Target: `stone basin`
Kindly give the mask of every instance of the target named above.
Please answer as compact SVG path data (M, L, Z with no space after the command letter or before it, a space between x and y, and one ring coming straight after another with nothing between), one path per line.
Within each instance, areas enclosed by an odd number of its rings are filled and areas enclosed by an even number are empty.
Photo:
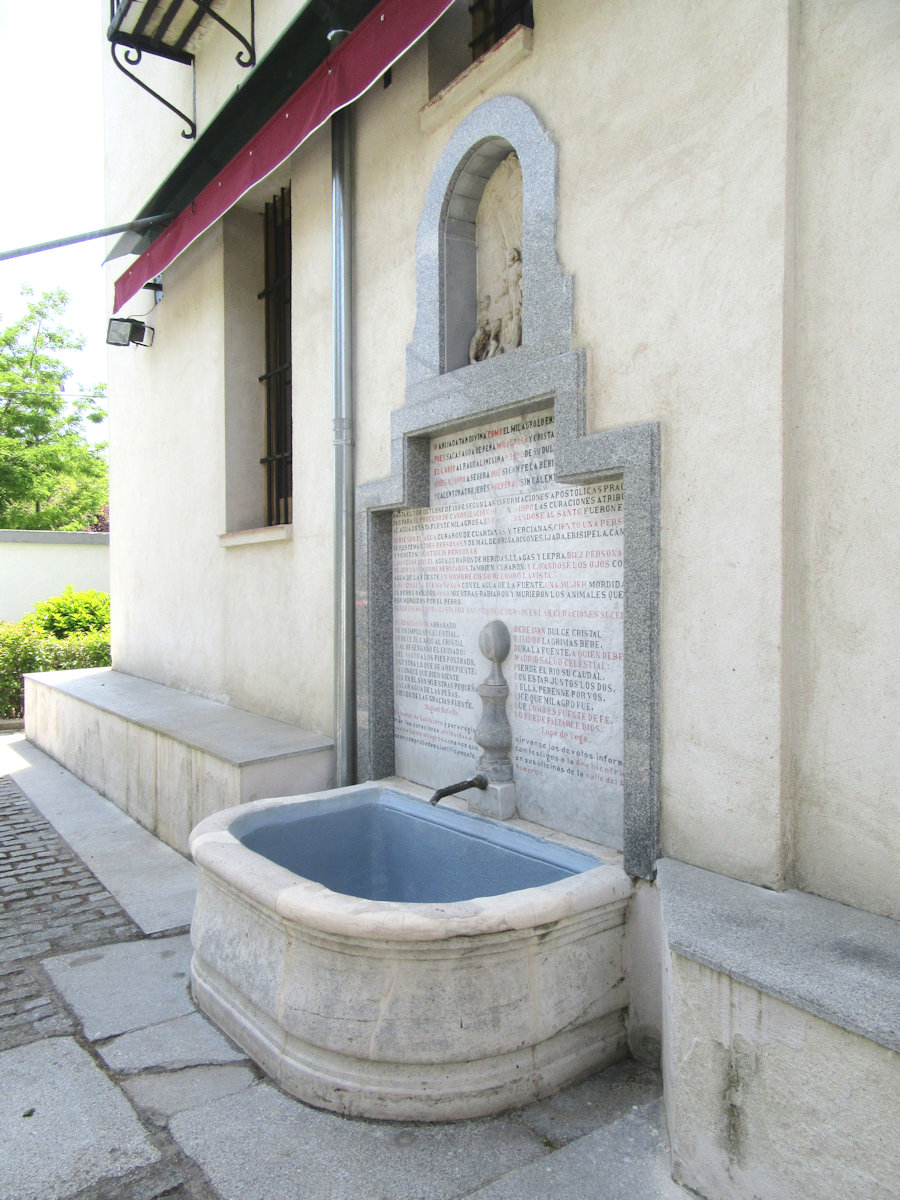
M367 784L323 793L262 801L218 813L196 826L190 849L200 871L193 925L192 989L201 1008L288 1092L309 1103L350 1115L409 1120L450 1120L493 1113L549 1094L625 1055L624 1012L627 1001L621 965L623 922L632 884L622 871L588 855L484 818L431 805L395 787Z

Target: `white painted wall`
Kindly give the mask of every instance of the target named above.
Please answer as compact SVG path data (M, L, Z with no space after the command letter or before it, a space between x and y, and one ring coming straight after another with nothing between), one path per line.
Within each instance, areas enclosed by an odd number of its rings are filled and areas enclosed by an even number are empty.
M355 107L354 370L358 415L357 470L360 483L389 473L389 416L403 401L406 350L415 322L415 229L438 155L461 118L484 96L512 93L531 103L559 148L559 245L564 267L575 279L577 343L589 351L588 429L654 420L662 422L662 841L666 854L770 887L797 884L851 904L900 915L889 867L900 849L892 781L896 779L897 528L891 489L899 441L893 387L899 303L895 217L898 14L889 0L753 0L664 6L653 0L594 2L537 0L533 54L472 89L472 100L431 109L424 133L417 112L429 99L428 46L421 42ZM124 670L331 732L331 383L330 144L324 129L293 159L295 517L291 541L223 547L236 443L226 446L225 413L240 411L233 336L235 274L220 224L167 271L152 351L117 351L111 360L112 486L120 535L113 556L114 663ZM159 181L160 155L137 156L115 114L109 129L113 187L147 195Z
M240 230L253 222L248 212L210 230L165 273L165 297L154 313L155 341L151 351L130 350L110 355L110 422L117 449L111 456L110 486L119 519L130 531L112 561L113 593L125 597L113 619L112 652L117 669L330 734L331 730L331 505L330 296L317 297L330 282L330 142L327 130L310 141L293 184L295 296L294 443L295 515L292 540L224 545L219 536L235 530L241 512L248 513L255 472L259 498L255 526L262 521L264 426L260 419L254 442L245 421L243 454L233 426L226 440L226 413L240 414L242 380L247 409L259 410L257 375L264 369L261 333L252 358L254 311L242 311L235 297L242 277L253 303L261 285Z
M70 584L78 591L92 589L108 592L110 588L109 549L109 534L18 530L0 530L0 621L15 622L32 609L36 602L58 595Z

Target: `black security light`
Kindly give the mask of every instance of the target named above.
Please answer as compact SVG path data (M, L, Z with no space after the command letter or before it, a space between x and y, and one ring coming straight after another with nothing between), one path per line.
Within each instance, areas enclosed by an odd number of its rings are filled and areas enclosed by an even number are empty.
M137 318L113 318L109 320L106 340L107 344L114 346L126 346L132 344L147 347L152 346L154 335L154 329Z

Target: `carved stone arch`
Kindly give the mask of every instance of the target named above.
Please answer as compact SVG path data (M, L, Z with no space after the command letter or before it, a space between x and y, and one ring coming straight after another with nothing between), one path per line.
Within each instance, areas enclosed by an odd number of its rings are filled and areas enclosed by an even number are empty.
M571 348L573 317L572 278L563 275L556 252L556 213L557 169L555 145L532 108L517 97L503 96L485 101L464 119L449 140L433 174L417 233L417 319L408 354L407 385L466 366L475 305L475 220L482 194L494 170L512 150L516 152L522 168L523 204L523 348L543 356L564 352Z

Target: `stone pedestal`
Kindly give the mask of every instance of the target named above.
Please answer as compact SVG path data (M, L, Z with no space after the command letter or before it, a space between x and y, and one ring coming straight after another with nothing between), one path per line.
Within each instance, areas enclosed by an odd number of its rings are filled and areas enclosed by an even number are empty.
M516 787L513 781L498 783L492 783L483 791L474 792L468 802L469 810L475 813L501 820L511 819L516 813Z

